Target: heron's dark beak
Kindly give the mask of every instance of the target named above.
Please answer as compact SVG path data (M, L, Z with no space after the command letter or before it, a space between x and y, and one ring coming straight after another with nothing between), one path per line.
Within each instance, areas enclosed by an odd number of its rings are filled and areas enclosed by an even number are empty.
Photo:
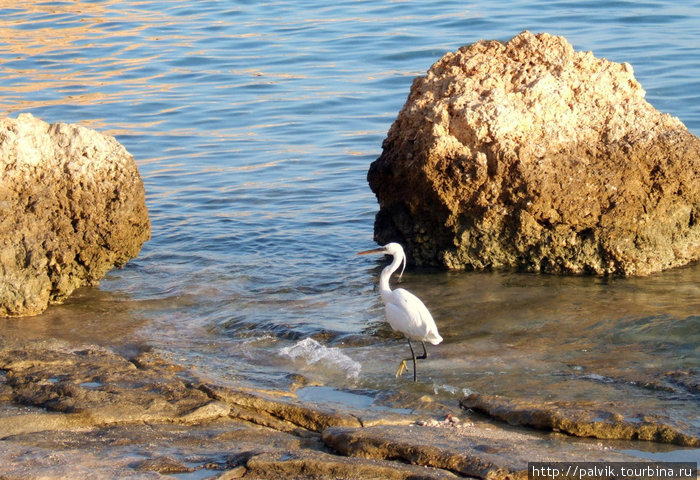
M356 253L358 254L356 255L364 255L378 253L385 253L385 249L382 247L383 248L378 248L364 251Z

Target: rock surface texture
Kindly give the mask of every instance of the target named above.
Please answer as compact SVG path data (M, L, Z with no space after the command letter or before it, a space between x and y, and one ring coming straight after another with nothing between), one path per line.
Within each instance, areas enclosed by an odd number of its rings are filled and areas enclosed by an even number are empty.
M17 119L5 118L0 121L0 314L6 316L34 315L42 312L49 304L62 302L75 289L84 285L94 285L114 266L121 266L138 254L143 243L150 238L150 227L143 184L132 156L113 138L80 126L61 123L50 125L28 114L20 114Z
M537 272L643 275L688 263L700 257L700 140L688 131L679 119L655 110L644 98L645 93L634 77L631 66L596 58L592 53L575 51L565 38L525 31L506 43L484 40L445 55L423 76L415 78L407 101L383 142L383 153L369 168L368 181L381 206L375 222L375 239L382 244L395 240L404 244L413 263L458 269L511 268Z
M695 428L690 425L676 422L667 417L636 411L626 402L613 403L573 402L542 402L525 399L510 399L495 395L471 394L464 397L460 403L464 408L475 410L512 424L532 427L566 433L574 436L607 439L626 439L652 441L694 447L700 446L700 436Z

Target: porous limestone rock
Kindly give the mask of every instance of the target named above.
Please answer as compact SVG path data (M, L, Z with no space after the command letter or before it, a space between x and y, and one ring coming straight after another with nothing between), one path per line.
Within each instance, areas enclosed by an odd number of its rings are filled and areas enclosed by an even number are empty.
M658 111L644 99L645 92L635 78L631 66L597 58L590 52L575 51L564 37L524 32L505 43L484 40L447 54L413 82L408 99L385 139L381 156L371 164L367 178L381 205L375 221L375 238L378 242L401 241L413 263L458 269L509 268L538 272L644 275L700 259L700 140L689 132L679 119Z
M94 285L114 266L121 266L138 254L143 243L150 238L150 224L146 207L144 187L133 158L115 139L84 127L62 123L49 124L28 114L22 114L15 118L0 119L0 316L32 315L42 312L49 304L61 302L80 286Z

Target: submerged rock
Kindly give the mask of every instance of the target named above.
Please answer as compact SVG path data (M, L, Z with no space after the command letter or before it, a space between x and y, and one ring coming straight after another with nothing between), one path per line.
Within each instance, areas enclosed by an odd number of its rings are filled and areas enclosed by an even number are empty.
M28 114L20 114L17 119L5 118L0 123L0 315L9 316L33 315L42 312L49 304L61 302L80 286L95 285L112 267L119 267L138 254L143 243L150 238L150 227L143 184L132 156L113 138L80 126L61 123L50 125Z
M679 425L673 425L668 418L640 413L630 413L630 407L611 404L600 404L588 402L541 402L511 399L493 395L471 394L461 400L462 407L476 410L513 425L518 425L556 431L579 437L592 437L602 439L622 439L651 441L696 447L700 446L700 436Z
M445 55L425 75L414 80L408 99L384 141L382 154L370 167L367 179L381 206L375 221L375 239L382 244L397 240L406 246L411 261L420 265L436 265L454 269L513 268L537 272L643 275L688 263L700 257L700 140L689 132L679 119L655 110L644 98L645 92L634 77L631 66L598 59L590 52L575 51L565 38L525 31L506 43L484 40Z

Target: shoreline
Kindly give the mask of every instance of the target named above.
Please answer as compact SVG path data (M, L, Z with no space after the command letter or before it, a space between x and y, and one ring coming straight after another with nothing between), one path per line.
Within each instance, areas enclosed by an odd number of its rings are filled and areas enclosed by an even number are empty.
M624 451L645 451L652 442L579 438L553 432L509 426L455 405L433 406L431 414L417 409L409 413L331 407L299 399L294 390L280 391L220 386L196 375L193 371L169 362L145 348L129 354L118 354L110 348L52 340L10 342L4 338L0 350L0 437L4 452L0 470L0 478L9 479L42 476L54 477L88 475L151 478L169 474L191 474L195 478L453 478L460 476L495 479L526 478L528 461L645 461Z

